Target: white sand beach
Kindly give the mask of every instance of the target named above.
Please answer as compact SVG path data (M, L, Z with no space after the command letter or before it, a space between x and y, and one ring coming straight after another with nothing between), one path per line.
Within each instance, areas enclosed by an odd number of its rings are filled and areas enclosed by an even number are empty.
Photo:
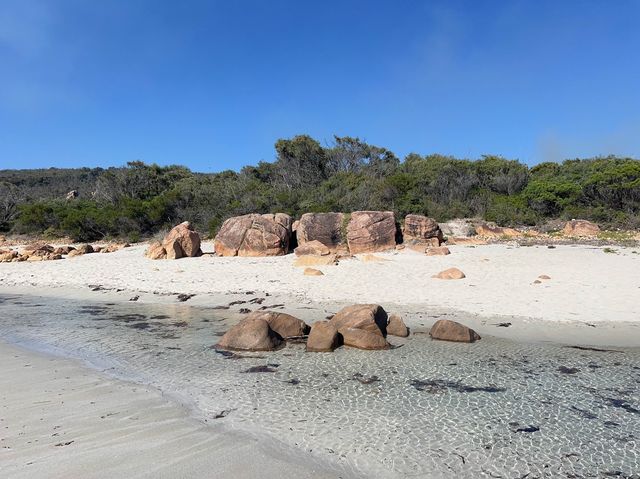
M177 260L150 260L144 257L145 245L138 245L108 254L91 254L59 261L8 263L0 264L0 287L6 291L26 288L38 294L64 294L67 289L86 290L97 286L114 291L120 290L122 299L127 300L131 293L140 295L140 301L163 301L163 295L183 293L196 295L190 301L194 304L215 304L220 295L249 291L300 302L367 303L448 308L481 316L517 316L557 322L607 323L620 322L640 322L640 252L633 248L615 247L613 253L607 253L604 248L584 245L560 246L550 250L545 246L522 247L515 244L495 244L478 246L450 246L451 254L446 256L427 256L408 250L374 254L381 261L363 261L357 258L341 260L337 266L316 266L325 276L304 276L302 268L294 266L295 255L261 258L204 256ZM457 267L465 273L466 279L448 281L435 279L431 276L449 267ZM213 250L210 242L203 243L205 253ZM539 275L546 275L551 278L535 283Z

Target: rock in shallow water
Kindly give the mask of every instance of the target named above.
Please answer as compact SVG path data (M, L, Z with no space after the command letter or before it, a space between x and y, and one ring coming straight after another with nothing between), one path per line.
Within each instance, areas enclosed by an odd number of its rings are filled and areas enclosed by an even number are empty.
M318 321L312 324L307 343L306 350L309 352L330 352L340 345L340 341L338 332L334 325L329 321Z
M439 340L471 343L481 339L481 338L474 330L454 321L448 320L438 320L432 327L429 333L432 339Z
M409 331L402 318L402 317L396 314L389 315L389 321L386 327L386 334L401 337L406 337L409 335Z
M263 319L255 317L247 317L226 332L217 345L218 348L230 350L267 351L276 349L282 342L278 336L270 327L268 322Z

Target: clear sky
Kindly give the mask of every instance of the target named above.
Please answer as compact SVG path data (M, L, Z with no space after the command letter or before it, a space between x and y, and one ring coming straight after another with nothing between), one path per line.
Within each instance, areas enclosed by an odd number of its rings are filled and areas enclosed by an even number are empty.
M408 152L449 154L473 159L483 154L498 154L530 163L609 154L640 157L640 0L584 1L360 1L68 0L0 0L0 168L11 168L121 165L135 159L162 164L182 163L197 171L217 171L274 159L274 140L306 132L325 144L334 134L356 136L405 156Z

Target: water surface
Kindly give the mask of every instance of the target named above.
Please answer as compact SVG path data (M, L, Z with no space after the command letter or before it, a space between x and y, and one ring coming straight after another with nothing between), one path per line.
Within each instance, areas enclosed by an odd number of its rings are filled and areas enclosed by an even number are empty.
M406 340L391 340L399 347L389 351L369 352L342 348L333 353L305 353L303 345L291 345L272 353L231 354L218 351L213 347L222 333L238 320L238 316L227 311L178 305L156 305L86 302L8 295L0 296L0 333L5 340L82 359L117 376L153 385L190 403L196 415L209 422L222 421L237 428L256 428L296 447L326 455L380 477L384 475L403 477L568 477L640 477L640 349L612 348L608 350L577 349L563 345L521 343L487 337L472 345L432 341L425 335L416 335Z

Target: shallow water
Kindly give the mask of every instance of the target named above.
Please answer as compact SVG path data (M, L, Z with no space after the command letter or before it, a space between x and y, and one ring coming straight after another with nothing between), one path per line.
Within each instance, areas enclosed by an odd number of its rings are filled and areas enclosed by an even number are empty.
M257 428L297 447L328 456L376 475L424 477L640 477L640 350L616 348L612 351L580 350L561 345L520 343L488 337L472 345L432 341L425 335L416 335L406 340L391 340L399 347L390 351L370 352L342 348L331 354L305 353L303 345L291 345L272 353L230 354L217 351L211 346L238 319L231 312L181 305L155 305L76 302L15 295L0 297L0 334L8 341L84 359L118 376L150 384L190 402L197 415L208 421L223 421L237 428Z

